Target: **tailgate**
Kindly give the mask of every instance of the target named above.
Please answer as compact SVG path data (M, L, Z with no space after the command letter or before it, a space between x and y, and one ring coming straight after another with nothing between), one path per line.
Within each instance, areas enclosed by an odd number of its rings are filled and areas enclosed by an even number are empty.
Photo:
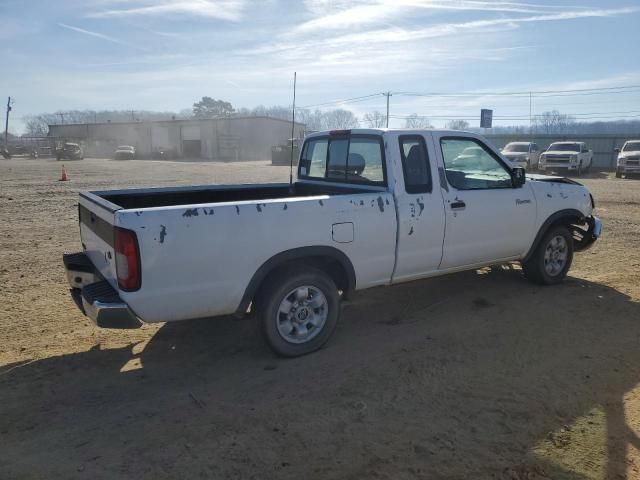
M79 203L79 222L81 239L84 252L99 272L113 287L117 289L117 280L115 264L114 239L114 227L115 213L111 208L98 204L95 199L102 200L93 194L81 193Z

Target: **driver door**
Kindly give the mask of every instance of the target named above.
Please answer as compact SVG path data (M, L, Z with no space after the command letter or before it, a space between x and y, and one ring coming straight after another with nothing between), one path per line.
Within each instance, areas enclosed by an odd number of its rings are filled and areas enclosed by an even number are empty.
M521 187L515 188L512 181L510 169L491 148L478 138L433 135L442 169L441 181L444 191L446 224L443 254L440 270L489 263L521 257L531 242L536 212L536 204L530 184L526 183Z

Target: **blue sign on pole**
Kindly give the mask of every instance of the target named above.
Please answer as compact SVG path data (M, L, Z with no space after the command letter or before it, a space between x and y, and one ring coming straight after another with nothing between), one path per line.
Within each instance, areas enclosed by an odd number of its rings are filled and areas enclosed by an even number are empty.
M482 128L492 128L492 122L493 110L489 109L481 109L481 113L480 126Z

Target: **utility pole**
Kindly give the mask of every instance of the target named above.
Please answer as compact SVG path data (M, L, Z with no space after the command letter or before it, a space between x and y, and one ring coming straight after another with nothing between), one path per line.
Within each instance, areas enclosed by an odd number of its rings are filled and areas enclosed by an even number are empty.
M11 107L11 98L9 95L7 102L6 110L5 129L5 149L8 150L8 133L9 115L12 108Z
M530 92L529 99L529 137L530 145L532 142L533 129L532 110L532 92ZM531 149L531 144L530 147Z
M61 124L64 124L64 113L60 112L61 113L56 114L60 116L61 120Z
M390 91L388 91L382 95L386 96L386 128L390 127L389 126L389 100L391 95L392 97L392 93Z

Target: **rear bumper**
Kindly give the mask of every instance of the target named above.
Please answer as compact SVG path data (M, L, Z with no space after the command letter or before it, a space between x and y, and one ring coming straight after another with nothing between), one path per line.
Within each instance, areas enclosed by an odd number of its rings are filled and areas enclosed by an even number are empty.
M68 280L71 288L70 292L73 299L80 311L92 320L99 327L104 328L127 329L138 328L143 324L120 297L115 289L106 281L99 277L93 266L84 253L77 253L73 254L65 254L63 258Z
M586 218L587 226L587 230L585 231L580 230L578 233L579 239L574 236L575 240L575 251L584 251L592 247L601 234L602 228L602 224L599 218L595 216L590 216Z

